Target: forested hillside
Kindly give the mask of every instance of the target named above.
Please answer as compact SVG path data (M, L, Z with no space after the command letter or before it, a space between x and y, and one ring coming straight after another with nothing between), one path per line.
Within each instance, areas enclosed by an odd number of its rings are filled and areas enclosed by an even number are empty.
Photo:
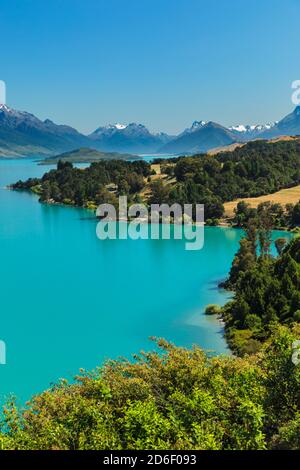
M223 308L223 317L226 323L227 337L232 348L240 354L250 353L258 351L261 346L261 342L266 340L270 336L273 326L280 323L289 326L300 322L300 236L295 237L289 244L285 238L278 238L275 243L279 256L275 258L271 256L271 234L272 222L267 211L262 211L257 219L250 219L247 224L245 237L240 242L240 247L233 261L229 277L224 284L225 287L235 291L234 299Z

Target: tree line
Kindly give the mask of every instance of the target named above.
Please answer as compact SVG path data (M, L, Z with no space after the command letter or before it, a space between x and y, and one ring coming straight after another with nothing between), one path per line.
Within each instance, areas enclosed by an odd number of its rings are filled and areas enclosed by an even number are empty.
M295 204L288 203L283 207L280 203L264 202L260 203L257 208L250 207L250 205L245 201L240 201L234 211L234 216L231 223L238 227L246 227L249 222L254 219L258 220L267 213L273 228L281 228L286 227L291 229L300 225L300 201Z
M180 204L205 204L206 221L213 224L224 215L224 202L240 198L254 197L272 193L282 189L300 184L300 141L286 141L271 143L264 141L256 141L247 144L230 152L222 153L215 156L201 155L190 157L182 157L172 160L161 160L163 171L167 174L167 178L153 181L151 165L143 161L126 162L122 161L103 161L91 164L87 169L74 168L69 162L59 162L56 169L48 172L40 179L30 179L24 182L20 181L11 186L15 189L30 189L40 194L40 202L55 202L86 207L93 207L106 202L117 204L117 195L128 195L130 202L160 203L172 204L176 202ZM145 187L149 188L149 195L145 197Z

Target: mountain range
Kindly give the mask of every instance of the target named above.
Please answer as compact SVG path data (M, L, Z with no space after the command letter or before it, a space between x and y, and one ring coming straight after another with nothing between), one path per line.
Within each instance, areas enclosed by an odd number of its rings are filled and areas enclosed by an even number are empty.
M50 156L62 152L68 152L82 147L95 149L105 152L121 152L138 154L149 153L189 154L208 151L220 147L225 147L232 144L257 139L269 139L289 135L300 135L300 106L296 107L294 111L279 121L266 124L253 126L240 124L234 126L226 127L214 122L201 121L194 121L191 127L186 129L177 136L173 136L163 133L152 133L144 125L135 123L125 124L115 124L99 127L89 135L83 135L70 126L56 124L48 119L43 121L28 112L14 110L5 105L0 105L0 157L18 157L31 155Z
M149 152L157 152L161 147L172 139L172 137L163 133L153 134L142 124L131 123L127 125L121 124L110 125L96 129L89 137L95 144L97 148L100 148L105 151L122 151L138 153Z

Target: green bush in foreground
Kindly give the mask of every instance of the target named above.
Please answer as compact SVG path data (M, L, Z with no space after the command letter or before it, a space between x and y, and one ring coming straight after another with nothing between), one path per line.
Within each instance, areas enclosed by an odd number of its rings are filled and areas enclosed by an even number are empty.
M30 401L25 410L18 409L13 402L6 406L0 439L2 449L180 449L243 449L300 448L299 435L300 395L300 367L292 362L292 345L294 340L300 337L300 328L297 324L292 331L280 326L258 354L242 358L228 357L209 358L200 348L188 350L173 346L163 341L159 341L160 353L143 353L135 358L135 362L119 361L110 362L92 374L82 373L72 385L64 381Z

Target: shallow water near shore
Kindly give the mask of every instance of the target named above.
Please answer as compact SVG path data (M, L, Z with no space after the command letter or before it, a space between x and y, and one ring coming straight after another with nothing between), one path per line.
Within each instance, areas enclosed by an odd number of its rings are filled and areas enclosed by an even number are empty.
M96 236L96 221L92 213L82 209L40 204L36 196L25 192L9 191L5 186L18 180L41 176L49 168L37 165L33 159L21 160L0 160L0 244L1 256L0 279L0 339L5 342L7 350L7 365L0 365L0 396L2 401L11 393L24 400L48 387L62 377L71 378L81 368L92 369L107 359L122 356L129 358L137 351L154 349L155 345L149 340L149 336L162 337L180 346L189 347L196 344L215 354L229 353L224 337L222 324L216 319L205 315L204 310L208 303L224 304L230 295L216 287L227 275L243 231L228 228L212 227L205 228L204 248L199 251L185 251L185 240L112 240L100 241ZM285 232L277 232L274 237L291 236Z

